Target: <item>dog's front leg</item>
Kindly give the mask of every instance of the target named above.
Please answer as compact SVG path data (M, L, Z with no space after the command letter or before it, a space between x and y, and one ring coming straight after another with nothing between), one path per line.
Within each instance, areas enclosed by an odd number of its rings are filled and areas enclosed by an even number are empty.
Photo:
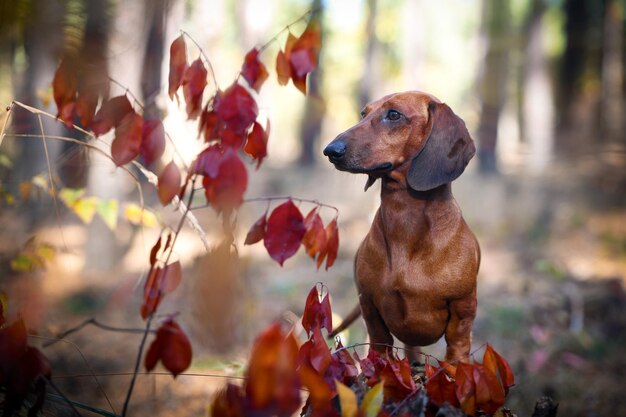
M371 348L372 348L381 353L385 353L388 347L393 347L393 337L374 304L367 297L362 294L359 295L359 300L363 317L365 321L368 333L370 338Z
M469 355L471 347L471 334L477 306L476 295L475 290L470 296L449 302L450 318L445 333L445 338L447 345L446 356L446 360L449 361L460 359L464 361L469 361Z

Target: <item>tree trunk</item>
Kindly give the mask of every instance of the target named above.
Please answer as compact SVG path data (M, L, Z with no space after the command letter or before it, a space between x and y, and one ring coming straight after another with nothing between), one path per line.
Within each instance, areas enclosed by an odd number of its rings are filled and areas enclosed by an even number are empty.
M499 117L504 104L507 87L509 51L510 47L510 25L511 15L509 2L497 0L485 0L483 4L483 30L487 46L486 56L479 87L481 99L481 107L478 131L478 154L480 171L484 173L497 173L496 151Z
M625 141L623 117L624 113L624 106L622 94L623 84L623 39L624 33L623 22L623 2L616 0L607 0L605 6L603 42L602 79L601 119L603 139L610 142Z
M529 17L525 26L527 41L525 47L522 74L522 139L528 146L528 165L531 172L540 173L546 168L552 156L554 129L554 106L547 58L544 43L544 17L546 8L543 0L533 0Z
M302 147L298 162L302 166L312 166L316 160L316 144L320 136L323 121L326 109L326 104L321 95L321 82L322 78L321 61L320 55L320 64L317 69L308 75L309 81L306 99L300 127L300 134ZM324 36L323 7L321 0L314 0L311 9L317 10L318 18L320 22L322 37Z
M366 41L366 47L364 59L364 70L363 75L359 82L358 93L359 110L361 109L372 100L373 96L376 92L374 90L377 85L380 78L380 66L378 65L380 56L380 42L377 36L376 31L377 6L378 0L367 0L366 4L367 12L365 31Z

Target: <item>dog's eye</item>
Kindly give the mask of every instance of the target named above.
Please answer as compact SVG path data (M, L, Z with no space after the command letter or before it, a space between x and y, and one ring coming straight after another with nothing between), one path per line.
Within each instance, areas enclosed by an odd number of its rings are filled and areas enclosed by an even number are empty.
M360 113L361 118L365 118L366 116L366 111L364 110L363 109Z
M392 109L388 111L385 118L391 121L396 121L400 120L403 116L401 113L396 110Z

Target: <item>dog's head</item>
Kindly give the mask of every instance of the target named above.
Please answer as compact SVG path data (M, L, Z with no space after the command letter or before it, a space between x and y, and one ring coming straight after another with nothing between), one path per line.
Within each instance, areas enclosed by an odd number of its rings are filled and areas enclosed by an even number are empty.
M452 181L459 176L475 153L475 147L462 119L455 115L449 107L431 95L420 92L404 92L386 96L366 106L361 113L362 118L360 122L337 137L322 151L339 170L369 175L366 190L377 178L388 176L398 181L405 179L408 186L417 191L426 191Z

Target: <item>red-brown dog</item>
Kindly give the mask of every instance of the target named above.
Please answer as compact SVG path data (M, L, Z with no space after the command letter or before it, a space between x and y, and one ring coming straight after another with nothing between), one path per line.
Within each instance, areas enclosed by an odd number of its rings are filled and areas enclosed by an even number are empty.
M360 122L334 139L323 151L338 170L368 174L366 191L379 177L382 181L381 203L369 232L360 246L355 259L355 276L361 312L364 317L372 346L382 352L393 343L393 335L410 347L430 345L444 336L447 343L446 360L466 359L470 351L472 327L476 312L476 281L480 260L479 244L468 227L451 192L451 182L462 173L475 152L475 147L463 121L446 105L431 95L419 92L404 92L387 96L366 106Z

